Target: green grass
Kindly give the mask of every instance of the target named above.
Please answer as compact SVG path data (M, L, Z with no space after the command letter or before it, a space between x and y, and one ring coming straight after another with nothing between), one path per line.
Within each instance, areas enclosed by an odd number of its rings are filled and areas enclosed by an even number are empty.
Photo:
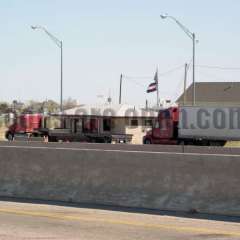
M230 147L235 148L233 147L238 148L240 147L240 141L228 141L225 145L224 147Z

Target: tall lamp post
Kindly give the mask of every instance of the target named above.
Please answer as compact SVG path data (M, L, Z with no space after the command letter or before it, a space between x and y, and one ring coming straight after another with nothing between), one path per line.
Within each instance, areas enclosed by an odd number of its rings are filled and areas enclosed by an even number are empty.
M52 34L48 31L47 30L47 29L41 26L32 26L30 27L34 30L41 30L45 32L51 39L60 49L61 53L61 74L60 72L61 77L60 82L60 108L61 114L63 111L63 42L57 38Z
M195 33L192 32L186 27L181 23L174 17L172 16L167 15L169 14L163 14L165 15L160 15L161 18L164 19L168 18L171 19L177 23L177 24L187 35L192 40L193 44L193 81L192 98L192 102L193 106L195 105L196 101L196 96L195 79L195 52L196 38Z

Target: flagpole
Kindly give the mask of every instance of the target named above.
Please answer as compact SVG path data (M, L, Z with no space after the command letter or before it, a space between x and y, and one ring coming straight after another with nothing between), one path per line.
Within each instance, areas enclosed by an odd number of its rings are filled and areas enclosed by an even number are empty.
M155 107L159 108L160 107L159 102L159 85L158 81L159 83L158 76L158 67L157 69L154 76L154 82L150 83L147 90L147 93L153 92L157 92L157 106Z
M158 81L159 83L158 72L158 67L157 69L157 106L159 109L159 84Z

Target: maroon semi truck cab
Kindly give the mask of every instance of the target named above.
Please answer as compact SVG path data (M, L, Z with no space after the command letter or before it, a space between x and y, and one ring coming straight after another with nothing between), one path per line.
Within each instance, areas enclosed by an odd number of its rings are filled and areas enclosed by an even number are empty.
M14 135L17 134L38 134L38 129L40 129L42 125L42 122L43 118L42 114L23 114L21 115L16 117L13 124L9 127L7 132L6 133L6 138L10 140L13 139Z
M171 108L160 110L158 115L158 119L152 129L144 136L143 141L144 144L177 144L178 140L178 133L179 113L179 109L176 107L171 107Z

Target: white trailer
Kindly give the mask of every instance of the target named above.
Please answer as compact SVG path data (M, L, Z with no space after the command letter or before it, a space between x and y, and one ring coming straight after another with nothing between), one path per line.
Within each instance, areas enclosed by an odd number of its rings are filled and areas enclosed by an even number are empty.
M193 107L180 107L179 112L179 117L178 136L180 139L184 139L204 141L216 141L223 142L229 140L240 140L240 108L236 107Z

